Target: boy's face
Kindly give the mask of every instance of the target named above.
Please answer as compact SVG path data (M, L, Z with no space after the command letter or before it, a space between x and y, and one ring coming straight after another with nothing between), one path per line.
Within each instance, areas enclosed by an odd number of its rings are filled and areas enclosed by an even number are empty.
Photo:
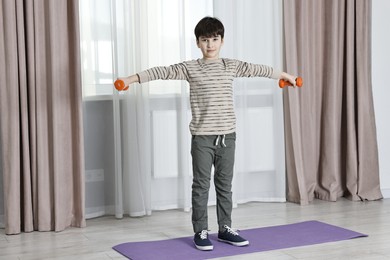
M210 59L208 60L214 59L218 59L220 50L223 44L223 40L220 35L212 37L208 37L200 36L197 42L197 46L200 48L204 59Z

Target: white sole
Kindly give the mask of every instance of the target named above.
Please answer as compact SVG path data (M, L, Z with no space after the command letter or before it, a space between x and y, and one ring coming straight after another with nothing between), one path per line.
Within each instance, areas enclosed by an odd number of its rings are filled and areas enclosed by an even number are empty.
M213 250L213 245L209 246L200 246L196 245L196 244L194 241L195 246L198 250L205 251L209 251Z
M249 245L249 241L237 242L232 242L227 240L219 239L218 240L218 241L230 244L235 246L242 247L240 246L245 246Z

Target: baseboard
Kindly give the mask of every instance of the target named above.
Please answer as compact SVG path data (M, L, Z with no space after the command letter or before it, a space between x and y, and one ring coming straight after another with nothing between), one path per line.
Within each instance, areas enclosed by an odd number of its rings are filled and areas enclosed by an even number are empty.
M96 218L97 217L104 216L106 214L105 207L88 207L90 208L86 208L86 219Z
M386 188L388 189L381 189L382 194L384 199L386 199L390 198L390 188Z
M113 205L107 205L109 206L93 207L86 208L86 219L89 219L103 216L108 215L115 215L115 206ZM260 199L242 200L235 203L234 203L233 207L235 208L240 204L250 202L285 202L287 201L283 198L274 198L270 199ZM390 197L390 188L386 188L388 189L381 189L382 194L384 199L389 199ZM156 207L152 210L163 210L175 208L179 208L178 207L177 205L169 205L171 206L163 207ZM0 215L0 228L4 228L4 215ZM215 206L215 202L209 202L208 206ZM184 210L185 212L189 212L191 208L185 208ZM145 215L145 212L143 212L138 214L141 216ZM139 216L136 212L133 216Z
M1 229L5 228L4 217L4 215L0 215L0 228L3 228Z

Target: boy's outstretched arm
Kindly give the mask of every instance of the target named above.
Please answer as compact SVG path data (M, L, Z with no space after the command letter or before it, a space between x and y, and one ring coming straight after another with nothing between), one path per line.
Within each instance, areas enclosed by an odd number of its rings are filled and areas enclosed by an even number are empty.
M141 83L160 79L163 80L188 80L188 72L186 64L182 63L172 65L168 66L160 66L151 68L140 72L131 76L118 78L116 82L121 81L118 89L119 91L123 90L127 90L129 85L136 82ZM115 87L117 85L114 83Z
M122 77L118 78L118 80L122 80L124 83L125 87L126 87L134 83L138 83L140 82L138 74L136 74L126 77Z

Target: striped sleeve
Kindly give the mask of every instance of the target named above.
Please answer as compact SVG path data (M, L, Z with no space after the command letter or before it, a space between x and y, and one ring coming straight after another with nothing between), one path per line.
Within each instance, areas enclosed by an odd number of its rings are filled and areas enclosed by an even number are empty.
M236 73L235 77L265 77L275 79L279 79L281 75L281 71L275 69L269 66L265 65L255 64L239 61L237 59L236 64Z
M138 73L138 75L140 79L140 83L161 79L162 80L187 80L188 82L188 74L187 67L185 63L178 63L180 64L176 64L168 66L164 66L154 67L144 71Z

